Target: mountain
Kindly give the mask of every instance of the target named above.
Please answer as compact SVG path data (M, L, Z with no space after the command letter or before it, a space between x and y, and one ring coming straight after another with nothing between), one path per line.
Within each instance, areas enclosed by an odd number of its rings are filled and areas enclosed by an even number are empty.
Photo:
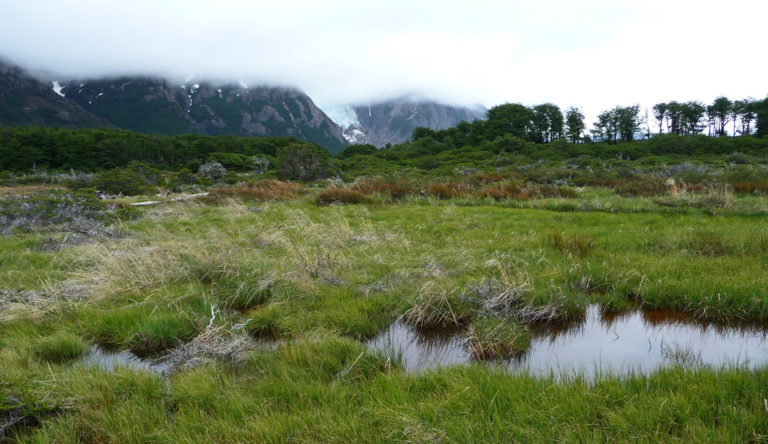
M323 111L304 93L295 89L259 86L250 88L244 84L217 84L209 82L178 84L157 77L122 77L96 80L90 79L66 82L40 80L19 67L0 61L0 126L45 125L75 127L115 127L144 133L170 135L192 133L212 135L260 136L292 136L322 145L332 152L340 152L348 143L368 143L379 147L408 141L415 127L426 127L436 130L452 127L461 122L484 118L485 110L444 105L436 102L403 98L362 106L348 106L329 108Z
M384 102L363 106L348 106L330 107L325 109L327 115L341 127L347 142L361 144L366 143L381 147L387 144L395 144L404 142L410 139L413 131L417 127L425 127L435 130L445 129L454 126L463 121L472 121L485 118L485 109L480 107L475 109L445 105L430 101L419 101L408 98L401 98Z
M201 133L211 135L266 136L293 136L325 146L332 152L340 151L346 144L341 129L319 109L307 95L294 89L267 87L250 88L245 85L200 83L175 85L165 79L146 77L125 77L113 79L80 81L68 84L62 88L62 93L86 110L118 127L146 133L165 134Z
M340 127L324 114L307 95L295 89L259 86L251 88L243 84L227 84L221 85L205 82L179 86L161 78L145 77L133 77L65 82L41 80L18 66L0 60L0 126L26 126L30 125L80 127L116 127L144 133L170 135L192 133L212 135L265 136L292 136L322 145L332 152L341 151L347 144Z
M0 61L0 126L10 126L51 125L73 127L103 127L109 124L55 91L52 84L46 84L36 79L23 69L14 65Z

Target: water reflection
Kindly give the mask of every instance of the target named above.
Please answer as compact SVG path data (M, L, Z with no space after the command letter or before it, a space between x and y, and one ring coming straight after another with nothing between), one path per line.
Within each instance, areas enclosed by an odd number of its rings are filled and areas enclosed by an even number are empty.
M534 329L530 348L528 352L514 359L498 363L513 371L520 371L541 375L557 375L580 374L589 377L601 372L617 374L646 373L671 364L722 366L735 364L756 367L768 363L768 329L752 326L727 326L708 324L696 321L681 313L672 311L650 311L636 310L621 314L602 314L598 305L590 305L587 310L584 321L561 326ZM469 362L470 355L459 332L426 336L401 322L397 322L369 342L370 347L400 354L407 372Z
M109 351L95 345L91 347L91 351L82 358L79 363L84 366L89 367L97 367L102 370L109 371L114 371L118 368L127 368L154 372L161 374L167 373L168 365L163 363L159 363L141 359L134 354L127 350L119 351Z

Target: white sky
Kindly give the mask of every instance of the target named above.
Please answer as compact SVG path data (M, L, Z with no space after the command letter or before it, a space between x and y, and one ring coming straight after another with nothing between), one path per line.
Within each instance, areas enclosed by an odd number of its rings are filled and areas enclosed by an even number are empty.
M752 96L760 99L768 93L768 58L764 49L768 0L580 0L540 0L410 1L286 0L281 1L203 0L0 0L0 55L32 70L48 70L68 76L91 76L125 74L155 74L178 78L207 78L287 85L301 88L320 104L364 103L410 93L448 103L489 106L510 101L530 105L550 101L562 106L580 105L591 120L600 111L618 105L640 104L648 107L660 101L697 99L707 102L721 94L736 99Z

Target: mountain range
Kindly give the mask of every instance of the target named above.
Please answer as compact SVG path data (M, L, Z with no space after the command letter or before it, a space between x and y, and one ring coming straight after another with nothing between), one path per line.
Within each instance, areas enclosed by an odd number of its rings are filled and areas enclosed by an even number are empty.
M380 147L408 140L414 128L421 126L437 130L453 126L464 120L470 121L484 117L485 109L474 109L444 105L432 101L411 99L407 97L366 105L353 105L319 108L308 95L296 89L264 86L250 87L242 82L234 84L197 81L178 84L159 77L139 76L61 81L34 76L18 66L0 61L0 126L23 126L30 125L80 127L114 127L151 134L181 134L192 133L214 135L260 136L292 136L322 145L332 152L338 152L349 144L364 143Z

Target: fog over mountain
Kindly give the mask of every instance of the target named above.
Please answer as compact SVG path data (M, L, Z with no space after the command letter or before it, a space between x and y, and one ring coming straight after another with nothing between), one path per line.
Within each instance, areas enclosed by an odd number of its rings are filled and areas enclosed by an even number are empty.
M181 82L191 77L302 89L322 107L380 102L412 93L447 104L490 106L509 101L533 104L552 101L562 107L581 105L588 117L617 104L639 103L644 106L666 100L710 100L721 94L733 97L763 97L768 91L764 76L767 61L758 52L755 44L763 39L763 20L768 14L768 4L759 0L734 0L726 5L708 0L584 0L577 2L550 0L535 2L488 0L466 3L427 1L362 2L345 0L245 1L168 0L164 1L28 0L5 4L0 19L0 54L34 71L47 71L75 78L106 76L161 75Z
M319 144L336 153L351 143L370 144L380 147L409 140L414 129L420 126L436 129L448 128L462 122L484 117L485 108L472 109L445 105L411 96L362 106L343 106L319 108L308 95L294 88L250 86L244 82L230 83L213 82L202 79L190 79L181 83L159 77L130 76L96 79L85 78L68 80L53 73L33 74L9 62L0 62L0 126L25 126L34 125L84 128L115 127L150 134L192 134L254 136L291 136Z

